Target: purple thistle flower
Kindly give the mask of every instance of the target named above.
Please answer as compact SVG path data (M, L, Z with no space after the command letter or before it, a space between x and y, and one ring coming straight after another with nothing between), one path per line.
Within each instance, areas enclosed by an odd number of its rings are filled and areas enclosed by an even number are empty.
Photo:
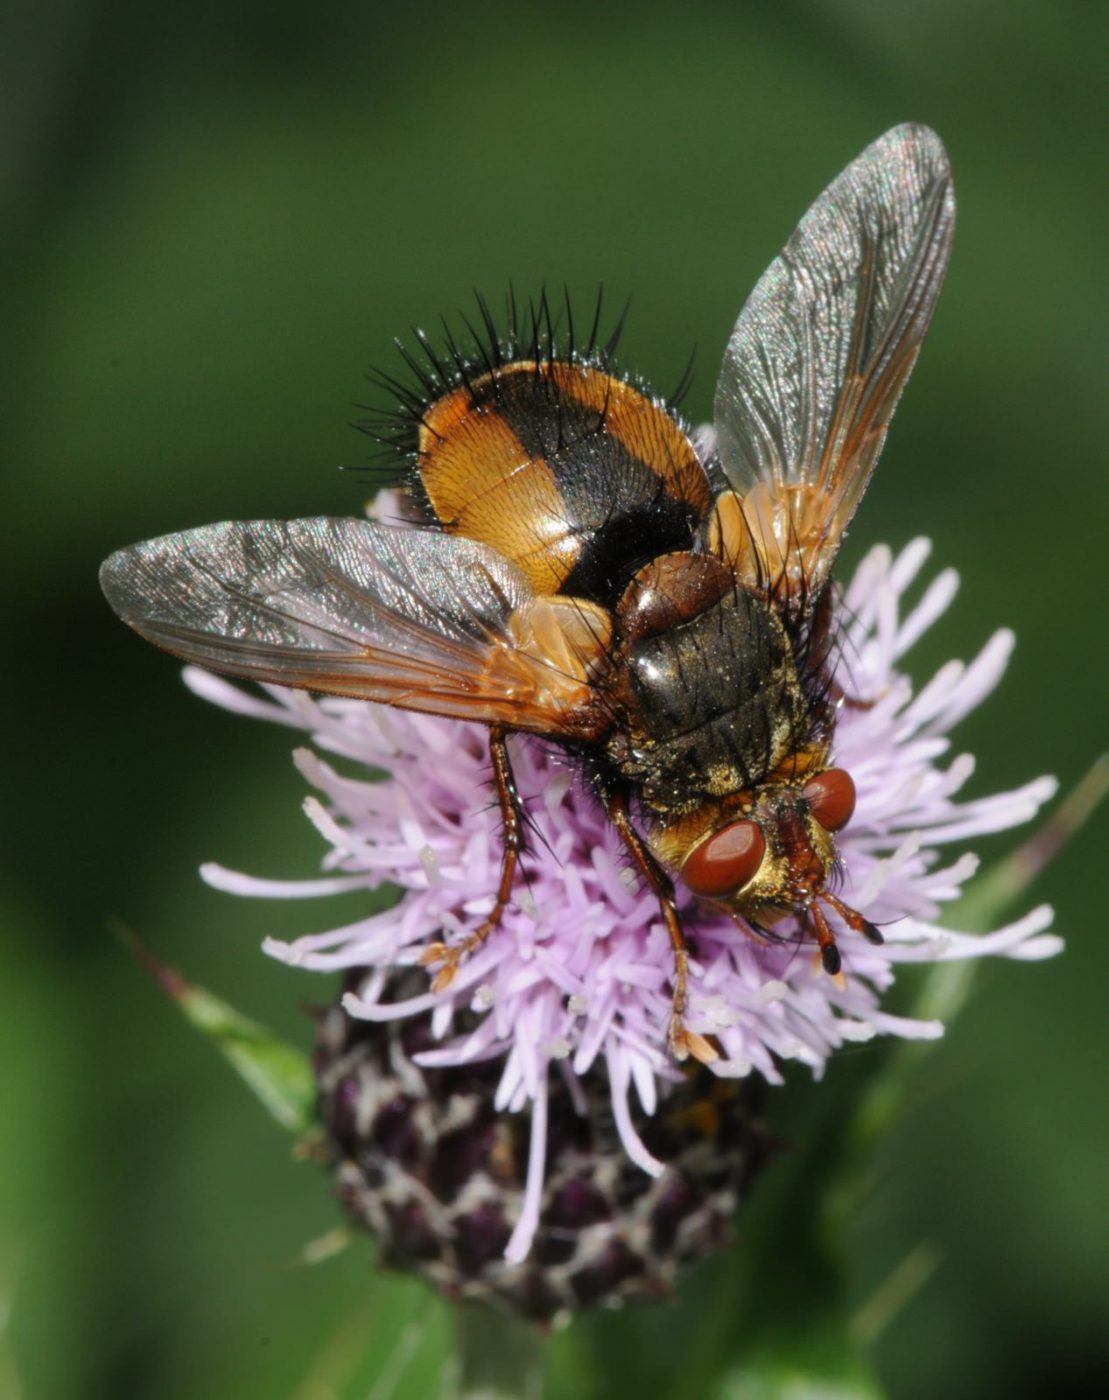
M264 698L190 666L185 679L197 694L233 711L307 731L314 747L296 749L295 764L315 791L304 810L329 846L321 879L269 881L206 864L207 883L234 894L280 898L312 897L395 884L403 891L396 906L341 928L263 946L274 958L315 971L367 969L359 989L343 998L349 1015L374 1023L430 1014L434 1046L414 1058L428 1069L491 1062L501 1066L495 1106L506 1113L532 1109L525 1204L504 1253L511 1262L526 1257L537 1226L543 1189L549 1078L560 1074L573 1095L579 1077L603 1063L620 1138L630 1159L653 1176L663 1171L633 1127L632 1093L648 1116L682 1072L666 1053L673 957L655 897L630 870L618 836L557 748L518 736L510 742L518 785L534 827L528 858L500 927L462 966L448 990L389 1001L397 969L417 965L430 943L464 937L489 912L501 867L500 811L490 799L487 729L361 702L268 687ZM975 765L967 754L949 758L951 728L990 694L1004 673L1014 636L1000 630L970 664L949 661L917 694L899 668L902 657L951 604L959 582L953 569L940 573L913 604L905 600L929 553L929 542L918 539L895 557L882 545L869 552L841 596L842 653L835 678L846 694L867 704L842 706L835 733L834 762L852 774L858 792L855 816L840 838L843 898L883 930L883 946L837 928L844 974L828 977L794 919L778 925L781 943L745 937L732 920L692 901L685 918L695 943L688 1026L714 1038L724 1054L710 1067L716 1075L781 1081L780 1060L801 1060L818 1077L836 1047L882 1034L925 1039L941 1035L942 1024L893 1016L881 1007L898 965L995 955L1027 960L1049 957L1060 949L1046 905L985 936L944 928L940 914L976 871L972 854L947 859L944 848L1028 821L1057 789L1051 777L985 799L957 800Z

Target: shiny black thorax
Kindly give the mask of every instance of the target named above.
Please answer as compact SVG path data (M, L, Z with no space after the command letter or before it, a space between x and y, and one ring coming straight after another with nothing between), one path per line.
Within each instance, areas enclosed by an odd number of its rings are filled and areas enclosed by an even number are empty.
M602 783L632 790L648 815L663 822L759 785L774 768L810 739L814 715L798 677L797 640L765 595L739 585L731 571L704 551L711 504L722 483L691 454L693 472L678 473L665 441L629 435L616 417L574 402L567 392L556 394L531 371L507 369L498 376L490 407L512 432L531 464L544 463L578 545L577 559L558 590L612 611L614 630L606 677L598 678L610 723L606 736L587 758Z
M799 630L787 625L765 593L740 585L732 568L708 550L714 502L727 483L698 456L686 431L664 406L597 367L536 361L506 364L447 396L428 410L419 458L421 479L433 510L445 525L491 545L526 571L536 589L584 600L612 615L612 633L602 669L594 676L601 733L581 746L581 756L605 790L620 788L637 798L649 820L664 823L754 788L810 739L814 714L799 679Z
M793 644L778 615L763 597L736 585L688 617L646 636L636 635L634 624L620 636L621 615L617 614L618 634L612 662L614 726L605 740L605 763L609 775L635 788L648 812L660 819L678 817L717 799L757 787L776 767L810 740L815 717L799 679Z

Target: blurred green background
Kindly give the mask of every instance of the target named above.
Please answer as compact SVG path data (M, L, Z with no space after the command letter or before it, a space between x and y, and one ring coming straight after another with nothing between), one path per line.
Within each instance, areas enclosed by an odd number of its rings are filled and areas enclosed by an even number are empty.
M812 198L871 138L906 118L929 122L949 144L961 202L955 257L934 328L846 553L926 532L965 579L958 606L918 651L916 674L976 649L998 624L1015 624L1021 641L1002 693L957 736L979 759L978 792L1053 771L1071 785L1105 741L1106 420L1099 72L1105 9L1057 0L794 3L410 6L58 0L8 9L0 148L4 206L3 547L8 648L0 1086L6 1121L0 1167L0 1392L31 1397L427 1395L446 1319L415 1284L378 1279L363 1243L327 1265L299 1267L298 1251L339 1220L326 1186L104 931L110 915L126 921L171 962L305 1044L304 1004L327 994L325 981L266 961L260 938L325 929L346 914L323 905L251 905L206 890L195 870L207 858L270 875L311 874L322 851L303 817L288 735L209 709L186 692L173 665L115 623L94 584L99 559L131 540L222 518L358 512L366 480L334 469L365 464L370 445L348 428L367 367L392 365L391 337L514 283L634 297L624 360L667 388L700 346L690 414L707 418L719 354L743 298ZM892 1396L1018 1397L1109 1388L1109 1226L1104 1078L1108 976L1102 824L1085 830L1033 892L1052 901L1071 946L1056 963L985 968L971 1006L925 1066L849 1234L852 1293L859 1304L920 1246L937 1267L875 1343L878 1372ZM585 1327L559 1345L588 1353L593 1394L668 1394L681 1374L637 1375L662 1327L673 1369L703 1316L721 1361L744 1338L745 1316L727 1314L727 1260L696 1279L686 1309ZM776 1294L789 1296L789 1228L784 1220ZM851 1062L832 1068L829 1093L850 1085Z

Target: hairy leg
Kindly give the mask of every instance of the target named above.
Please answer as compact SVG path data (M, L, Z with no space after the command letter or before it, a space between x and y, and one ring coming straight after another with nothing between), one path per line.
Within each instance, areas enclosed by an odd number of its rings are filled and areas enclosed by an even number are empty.
M482 945L499 924L509 901L519 858L524 848L524 819L506 742L506 730L499 725L490 730L490 754L502 821L502 853L500 877L493 908L481 924L458 944L450 945L441 942L431 945L420 959L424 966L439 966L431 985L434 991L441 991L449 987L464 959Z
M628 809L627 794L617 789L602 789L601 795L608 817L612 821L639 871L658 899L663 919L669 933L674 953L674 988L668 1043L671 1054L680 1061L692 1056L703 1063L709 1063L718 1058L718 1051L706 1037L688 1030L684 1023L688 1002L689 957L687 945L675 901L672 882L632 825Z

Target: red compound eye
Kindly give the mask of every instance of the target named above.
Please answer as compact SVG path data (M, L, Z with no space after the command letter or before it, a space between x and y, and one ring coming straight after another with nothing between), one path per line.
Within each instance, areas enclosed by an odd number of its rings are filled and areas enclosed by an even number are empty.
M818 775L805 784L803 792L814 818L829 832L837 832L849 823L854 812L856 803L856 787L847 771L833 768Z
M757 873L766 849L766 840L757 822L745 819L730 824L703 841L691 853L682 867L682 878L694 893L708 897L721 897L734 893L748 882Z

